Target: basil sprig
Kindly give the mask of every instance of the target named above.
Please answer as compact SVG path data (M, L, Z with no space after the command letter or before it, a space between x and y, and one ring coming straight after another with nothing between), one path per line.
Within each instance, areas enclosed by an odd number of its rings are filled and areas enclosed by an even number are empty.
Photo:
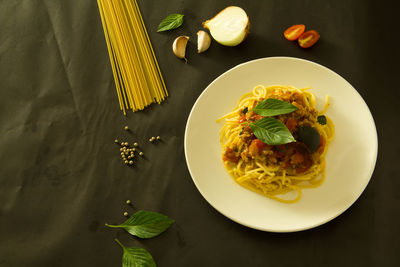
M297 107L287 102L281 100L270 98L269 98L257 104L257 106L252 110L256 113L262 116L273 116L285 114L290 113L298 109Z
M112 225L106 224L106 226L114 228L122 228L132 235L142 238L151 238L156 236L160 234L169 228L169 226L175 222L174 220L162 214L155 212L140 210L134 214L128 219L123 223L119 225Z
M136 247L126 247L117 239L114 240L120 245L123 250L122 265L122 267L156 267L156 265L153 258L149 252L142 248Z
M259 120L253 123L249 124L255 136L261 141L270 145L279 145L288 143L295 142L295 140L291 133L285 125L280 121L274 118L267 117Z
M256 137L263 142L270 145L280 145L296 141L291 133L288 129L284 123L274 118L270 117L274 116L291 113L299 108L291 104L281 100L269 98L257 104L253 111L258 114L265 117L255 122L248 124Z
M157 32L167 31L170 30L175 29L182 25L184 15L180 14L171 14L165 18L159 25L157 29Z

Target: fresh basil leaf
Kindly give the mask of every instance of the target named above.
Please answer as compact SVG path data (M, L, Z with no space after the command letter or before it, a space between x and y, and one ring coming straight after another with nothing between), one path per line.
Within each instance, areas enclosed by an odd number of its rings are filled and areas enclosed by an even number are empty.
M256 113L262 116L273 116L290 113L298 109L297 107L291 104L281 100L270 98L258 103L256 107L252 110Z
M185 15L179 14L171 14L165 18L159 25L157 29L157 32L160 32L175 29L182 25L183 21L183 16Z
M326 125L327 124L327 120L325 116L323 115L321 115L317 117L317 119L318 123L322 125Z
M250 126L255 136L261 141L270 145L279 145L288 143L295 142L295 140L291 133L285 125L280 121L274 118L266 117L268 118L263 118L255 122L250 124Z
M298 141L302 142L303 143L309 148L311 152L315 152L317 150L320 143L320 135L317 130L310 126L299 126L298 129Z
M132 235L142 238L149 238L154 237L160 234L169 228L170 225L174 223L174 220L162 214L155 212L145 211L141 210L132 215L130 218L123 223L119 225L112 225L106 224L106 226L116 228L123 228Z
M134 247L126 247L117 239L114 240L122 247L123 251L122 263L122 267L156 267L156 265L153 258L149 252L142 248Z

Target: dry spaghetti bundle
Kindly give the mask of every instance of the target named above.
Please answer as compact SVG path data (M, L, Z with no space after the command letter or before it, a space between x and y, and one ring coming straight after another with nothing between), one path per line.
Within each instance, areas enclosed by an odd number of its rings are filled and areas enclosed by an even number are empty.
M98 4L110 59L117 92L121 110L126 114L126 110L131 109L134 111L141 110L152 103L161 103L168 94L158 64L136 0L98 0Z

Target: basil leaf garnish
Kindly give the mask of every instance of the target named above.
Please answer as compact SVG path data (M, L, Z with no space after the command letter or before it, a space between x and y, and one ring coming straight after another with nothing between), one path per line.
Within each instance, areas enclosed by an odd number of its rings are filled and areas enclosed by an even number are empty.
M267 144L272 145L279 145L288 143L295 142L295 140L291 133L285 125L280 121L274 118L268 118L263 118L253 123L249 124L254 134L258 139Z
M157 29L157 32L160 32L175 29L182 25L183 21L183 16L185 15L179 14L171 14L165 18L159 25Z
M114 240L122 247L123 251L122 263L122 267L156 267L156 265L153 258L149 252L142 248L136 247L126 247L117 239Z
M145 211L141 210L132 215L130 218L123 223L119 225L112 225L106 224L106 226L114 228L123 228L132 235L142 238L149 238L154 237L160 234L169 228L170 225L174 223L174 220L162 214L155 212Z
M273 116L290 113L298 109L297 107L291 104L281 100L270 98L258 103L256 107L252 110L256 113L262 116Z
M315 152L317 150L320 143L320 135L317 130L310 126L299 126L298 129L298 140L303 143L309 148L311 152Z
M327 120L325 116L323 115L321 115L317 117L317 119L318 123L322 125L326 125L327 124Z

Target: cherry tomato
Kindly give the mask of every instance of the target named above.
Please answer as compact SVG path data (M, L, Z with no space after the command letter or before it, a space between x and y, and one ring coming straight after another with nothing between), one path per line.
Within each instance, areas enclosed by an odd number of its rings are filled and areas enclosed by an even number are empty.
M312 46L319 40L320 36L318 32L314 30L310 30L308 31L303 33L298 39L298 44L303 48L308 48Z
M297 25L294 25L285 30L284 35L284 37L288 40L293 41L300 37L302 35L305 30L305 25L301 24Z
M246 121L246 116L244 115L243 114L239 120L239 123L242 123Z

